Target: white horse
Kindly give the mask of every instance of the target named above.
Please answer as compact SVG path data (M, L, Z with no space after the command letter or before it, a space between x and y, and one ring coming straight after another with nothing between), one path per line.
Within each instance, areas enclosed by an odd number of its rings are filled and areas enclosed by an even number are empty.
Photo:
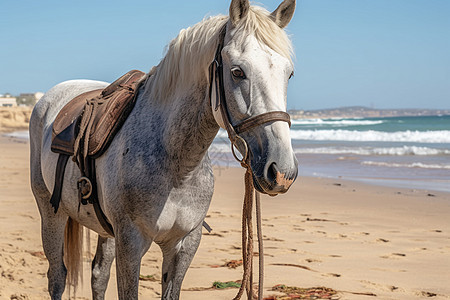
M209 91L210 81L208 69L221 42L221 32L225 32L219 53L223 61L221 72L229 122L234 126L252 117L269 112L286 110L287 89L288 81L293 72L291 43L283 29L293 17L296 0L285 0L272 14L259 7L250 6L248 0L232 0L229 15L212 17L182 31L169 45L166 56L149 74L139 89L135 107L104 155L95 160L99 202L113 228L115 237L110 236L101 226L91 205L79 205L76 183L81 175L77 165L71 161L67 165L59 210L56 214L49 201L53 188L58 155L50 150L52 125L57 114L66 103L83 92L106 87L106 82L79 80L64 82L50 89L35 107L30 121L31 183L41 216L43 249L49 262L48 277L48 288L52 299L61 299L68 275L70 284L77 284L81 238L79 234L84 226L99 234L97 250L92 266L92 290L94 299L104 299L112 261L116 258L117 280L119 299L137 299L141 258L153 242L161 247L163 254L162 279L162 299L178 299L183 279L200 242L202 225L213 194L213 173L207 151L219 129L222 120L211 106ZM252 169L254 186L258 191L273 195L286 192L297 175L297 161L293 152L287 122L270 120L239 134L248 144L248 163Z

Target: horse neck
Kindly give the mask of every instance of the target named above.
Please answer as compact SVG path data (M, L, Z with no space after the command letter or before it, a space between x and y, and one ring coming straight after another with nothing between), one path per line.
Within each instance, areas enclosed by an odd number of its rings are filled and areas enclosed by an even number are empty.
M165 163L177 181L182 180L194 171L199 169L203 163L207 163L206 156L207 151L217 133L219 128L214 119L208 100L205 96L208 88L208 83L206 79L203 82L196 85L189 91L180 96L161 103L152 99L145 99L145 102L152 104L147 106L151 110L146 114L158 112L160 141L165 151ZM151 84L146 88L151 88Z

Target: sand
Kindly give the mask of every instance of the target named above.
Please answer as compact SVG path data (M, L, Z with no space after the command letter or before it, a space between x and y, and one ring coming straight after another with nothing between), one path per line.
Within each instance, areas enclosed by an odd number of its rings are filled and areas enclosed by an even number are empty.
M274 286L280 284L304 288L322 286L339 291L332 299L450 299L450 195L445 193L380 187L334 179L314 178L299 178L287 194L273 198L262 196L263 231L265 247L265 297L282 294L270 290ZM43 254L40 236L40 217L29 186L29 143L0 136L0 299L48 299L46 273L48 264ZM216 188L207 219L213 230L210 235L205 231L198 251L184 281L181 299L232 299L238 289L215 290L210 288L214 281L232 281L241 279L242 271L240 267L233 269L224 266L228 261L240 259L240 220L243 189L243 170L232 168L215 168ZM159 248L154 244L142 260L141 275L153 275L159 280L162 260ZM139 292L142 299L160 299L160 284L156 281L141 281ZM85 262L84 285L77 294L77 299L90 299L89 276L89 263ZM106 299L117 299L114 265ZM91 233L92 248L94 244L95 233Z

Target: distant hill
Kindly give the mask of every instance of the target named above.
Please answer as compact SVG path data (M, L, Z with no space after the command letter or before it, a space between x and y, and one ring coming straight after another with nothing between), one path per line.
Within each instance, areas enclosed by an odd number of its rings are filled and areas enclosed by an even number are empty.
M0 107L0 134L4 132L10 132L20 130L28 130L29 120L31 115L32 109L31 107Z
M315 110L288 110L289 113L293 119L330 118L363 118L390 117L413 116L427 116L450 115L450 110L436 109L376 109L360 106L354 106L350 107L346 107Z

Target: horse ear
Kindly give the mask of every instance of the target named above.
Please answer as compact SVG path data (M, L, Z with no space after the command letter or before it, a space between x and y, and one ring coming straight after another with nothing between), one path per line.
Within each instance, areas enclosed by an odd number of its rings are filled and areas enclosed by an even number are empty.
M286 27L289 23L293 16L295 9L296 5L296 1L294 0L284 0L278 7L271 15L272 18L279 27L282 28Z
M242 19L246 16L249 10L250 6L249 0L232 0L229 11L230 15L231 23L232 21L233 26L236 26L239 22Z

